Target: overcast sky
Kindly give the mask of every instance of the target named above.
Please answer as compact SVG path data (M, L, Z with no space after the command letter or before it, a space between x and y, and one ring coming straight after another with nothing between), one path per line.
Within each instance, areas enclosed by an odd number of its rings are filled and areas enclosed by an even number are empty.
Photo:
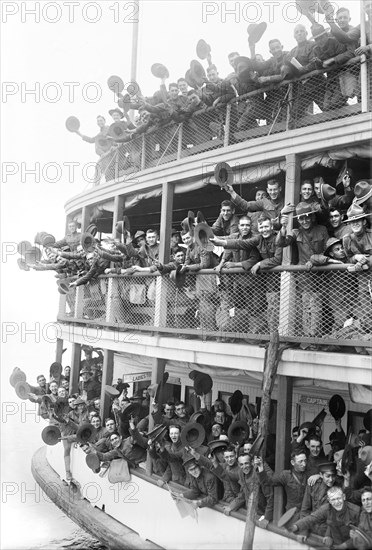
M53 273L22 272L17 267L14 243L26 239L32 241L37 231L48 231L60 239L64 232L64 203L70 197L90 186L84 175L84 167L96 159L94 146L81 141L79 137L66 131L65 120L70 114L80 118L82 132L94 136L97 130L95 121L97 114L106 115L109 123L108 110L115 106L113 95L107 88L107 78L113 74L120 75L126 83L130 81L131 39L133 20L138 18L133 2L117 2L109 0L102 2L61 1L57 2L1 2L2 102L2 178L1 197L2 219L2 281L3 375L7 381L13 366L27 367L34 375L41 370L47 371L54 358L53 332L42 328L56 317L58 297ZM230 71L226 55L233 50L248 56L247 29L248 23L266 21L269 27L255 50L269 58L268 41L278 36L287 50L294 46L293 27L300 21L310 27L308 21L297 13L292 2L277 1L255 2L141 1L137 79L144 93L150 95L158 88L160 82L151 75L150 68L153 63L162 62L169 68L170 82L184 75L192 59L196 58L195 45L202 37L212 46L212 57L222 77ZM359 0L342 2L351 10L353 24L359 21ZM67 163L77 163L72 176ZM36 326L38 335L26 334Z

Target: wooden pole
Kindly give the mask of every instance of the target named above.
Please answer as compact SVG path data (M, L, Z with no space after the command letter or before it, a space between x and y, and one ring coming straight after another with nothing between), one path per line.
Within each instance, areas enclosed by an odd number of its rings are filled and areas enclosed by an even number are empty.
M281 351L279 347L279 333L276 331L270 334L270 341L265 355L262 388L262 394L259 424L259 429L256 441L257 442L263 439L263 443L261 449L258 453L263 457L265 456L266 439L268 429L271 395L273 389L279 361L281 355ZM247 503L247 511L245 529L242 550L252 550L253 546L258 499L259 485L257 474L255 474L255 481Z

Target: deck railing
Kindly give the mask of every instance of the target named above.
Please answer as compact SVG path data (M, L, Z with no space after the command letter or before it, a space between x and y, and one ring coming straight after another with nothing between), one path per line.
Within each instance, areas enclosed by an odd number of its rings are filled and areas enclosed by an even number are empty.
M121 177L197 154L210 151L261 137L353 116L362 112L371 111L371 93L370 76L371 60L366 61L367 69L365 76L361 77L361 62L359 57L349 61L346 65L329 69L325 73L322 69L314 71L294 80L283 81L279 84L264 85L259 89L235 98L225 96L217 106L196 111L193 115L182 122L173 122L150 130L143 134L134 135L129 141L118 146L117 150L105 154L97 163L96 185L104 181L116 180Z
M270 332L277 329L282 341L301 344L303 348L316 345L331 351L341 346L372 348L372 275L370 271L350 272L347 264L313 268L309 273L304 266L281 266L254 276L240 269L222 270L219 275L213 270L202 270L196 274L187 274L184 285L178 288L168 275L153 274L117 275L102 276L97 280L62 297L58 320L120 329L172 334L178 337L209 339L230 342L246 341L253 344L258 344L269 339Z

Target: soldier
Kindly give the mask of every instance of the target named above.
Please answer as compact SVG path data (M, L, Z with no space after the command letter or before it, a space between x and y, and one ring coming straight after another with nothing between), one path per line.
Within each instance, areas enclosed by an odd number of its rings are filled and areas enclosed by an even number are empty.
M191 504L196 508L200 508L208 506L212 506L217 503L218 499L217 492L217 479L212 473L205 469L200 467L194 457L186 459L183 463L183 466L187 471L190 477L190 488L179 495L180 497L191 501Z
M221 204L221 208L220 213L216 221L213 223L212 228L213 231L216 236L227 236L232 234L237 233L239 220L235 213L235 209L233 204L228 200L224 200Z
M107 138L109 127L106 123L106 119L101 115L97 115L97 125L100 129L97 135L93 137L89 137L82 134L78 131L76 133L81 137L83 141L95 144L95 150L96 154L100 157L111 149L113 142L108 139Z
M59 249L68 246L72 252L76 251L78 246L80 245L81 237L81 233L77 231L77 222L72 220L68 222L67 228L67 232L64 238L58 241L53 244L53 248Z

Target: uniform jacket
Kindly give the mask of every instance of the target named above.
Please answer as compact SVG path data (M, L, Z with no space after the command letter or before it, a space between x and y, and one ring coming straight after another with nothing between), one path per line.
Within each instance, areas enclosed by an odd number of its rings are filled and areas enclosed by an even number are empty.
M271 199L264 197L263 199L256 201L247 201L238 195L231 201L244 213L251 212L255 212L260 211L265 213L270 216L271 219L275 220L274 227L277 228L280 226L280 215L281 211L284 206L284 200L280 198L277 202L273 202Z
M258 502L257 513L259 516L264 515L266 520L271 521L273 516L273 490L269 478L272 474L271 469L264 465L264 471L259 473L252 468L251 473L247 475L244 475L240 468L239 475L239 482L241 489L238 496L230 503L230 509L235 510L246 504L253 487L253 483L258 480L259 486Z
M305 265L313 254L322 254L326 247L326 243L329 237L326 227L321 225L313 225L309 231L305 231L301 228L292 230L293 235L287 235L282 241L280 238L280 244L287 246L296 242L297 244L299 255L299 265Z
M223 220L221 213L217 219L212 226L212 229L215 235L220 236L226 236L238 232L239 219L234 213L232 216L227 222Z
M200 477L196 478L190 476L190 489L183 492L184 497L191 500L201 500L200 507L212 506L217 503L218 499L217 492L217 479L212 473L202 467Z
M278 474L274 474L271 480L272 486L282 486L285 491L287 499L286 506L286 511L294 507L300 510L307 485L308 476L306 472L301 473L290 470L285 470Z
M265 239L260 235L246 239L232 240L227 240L226 249L244 249L249 251L255 248L261 256L260 265L260 269L268 269L276 266L281 265L283 250L281 246L276 244L276 235L274 232L271 236Z
M355 256L359 254L364 254L369 257L369 266L372 267L372 230L367 228L360 237L352 233L343 237L343 243L344 247L347 257L348 261L352 263L357 263Z

